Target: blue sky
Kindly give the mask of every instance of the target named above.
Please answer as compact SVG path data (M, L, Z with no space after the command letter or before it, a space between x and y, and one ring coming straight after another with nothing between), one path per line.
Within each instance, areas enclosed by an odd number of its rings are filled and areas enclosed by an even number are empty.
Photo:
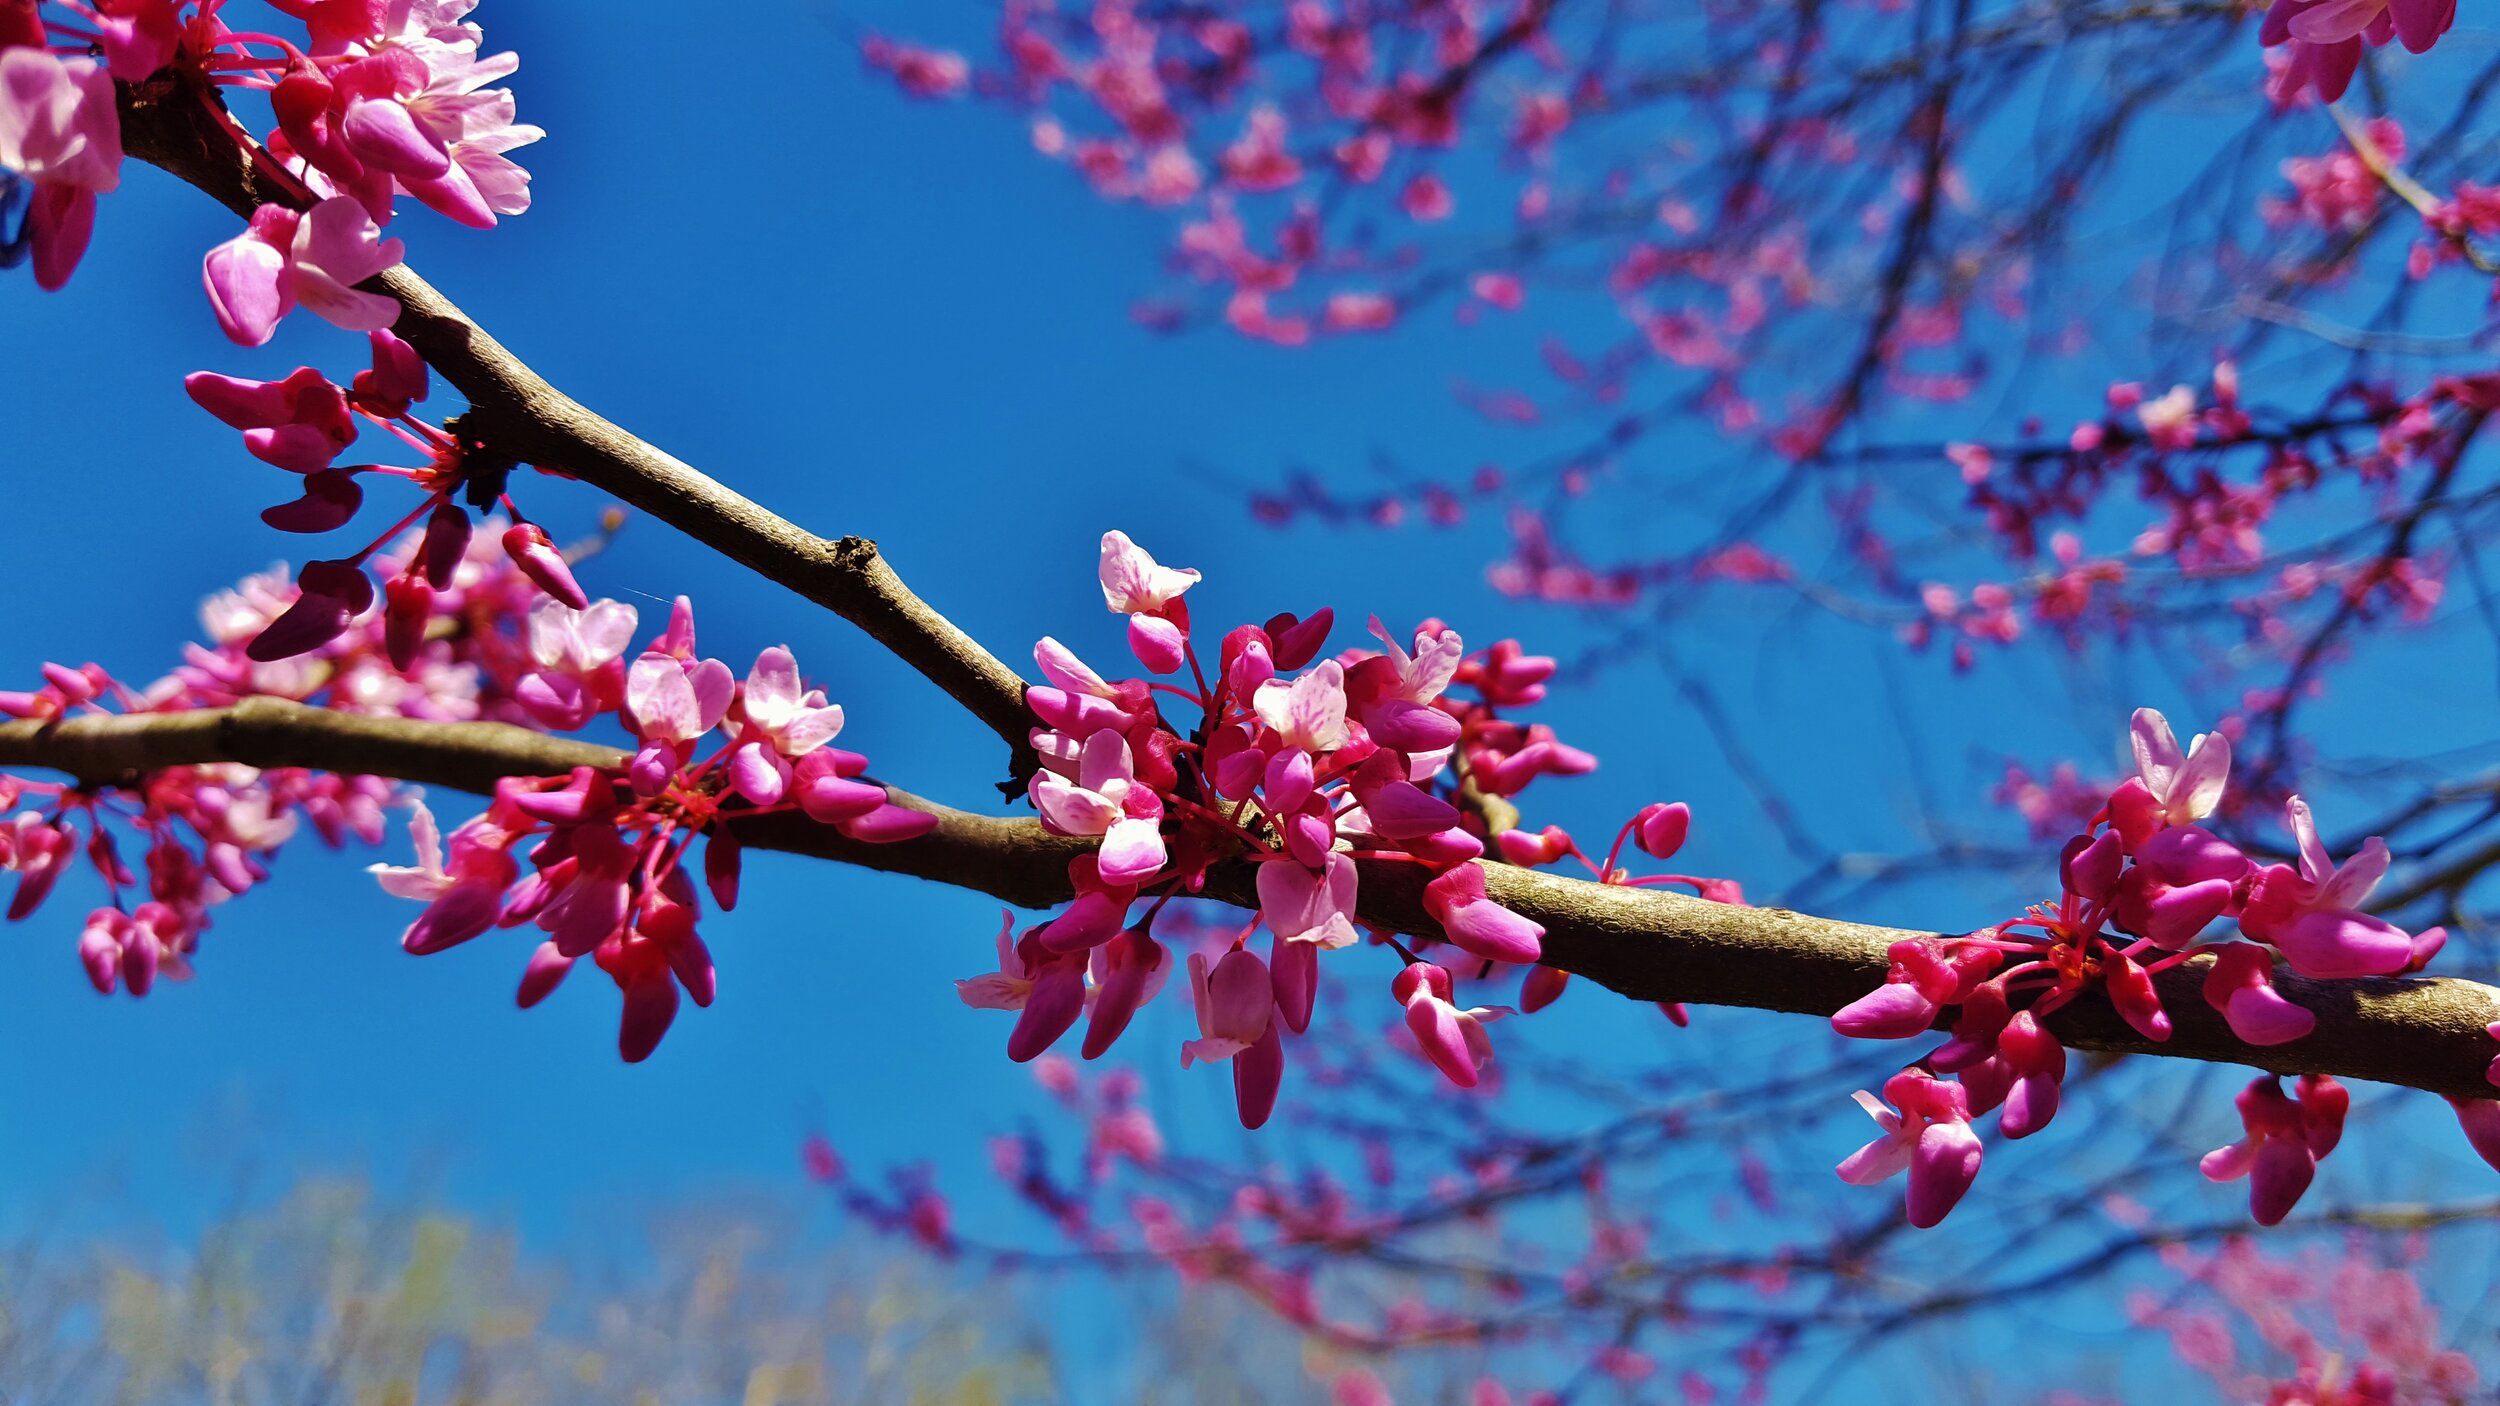
M1109 660L1120 644L1091 576L1095 539L1114 526L1209 578L1191 603L1209 624L1334 603L1342 619L1447 617L1471 638L1569 642L1568 624L1483 586L1499 524L1381 534L1255 528L1226 484L1360 462L1376 446L1443 473L1519 449L1451 400L1452 378L1520 375L1537 329L1493 324L1453 339L1442 320L1287 354L1220 335L1159 339L1127 316L1157 266L1163 226L1097 200L988 110L908 104L858 71L835 25L804 3L741 6L734 71L660 66L683 8L620 0L594 26L517 3L484 7L490 45L522 53L521 114L552 134L529 151L537 208L484 235L411 211L399 227L418 269L572 395L817 532L872 535L915 588L1013 664L1045 632ZM554 1238L596 1234L606 1211L793 1181L799 1135L822 1125L857 1165L928 1158L985 1218L985 1140L1046 1113L1028 1075L1003 1060L1004 1018L962 1008L950 982L988 966L996 905L943 888L759 855L743 907L708 930L722 973L719 1005L682 1015L656 1059L629 1069L613 1055L614 994L587 978L528 1014L509 999L528 946L509 934L419 962L395 944L409 914L360 872L380 854L289 853L274 885L221 912L192 985L99 1001L74 961L79 890L0 937L0 1120L0 1232L80 1224L185 1228L219 1209L241 1168L269 1186L294 1169L365 1165ZM194 632L199 596L306 548L255 520L287 487L179 393L184 372L353 368L358 341L301 315L258 352L225 343L199 290L198 255L233 231L221 208L137 166L103 207L96 247L65 294L1 277L0 455L17 488L0 558L0 599L14 602L0 682L21 687L41 660L98 660L131 678L153 677ZM1958 821L1985 826L1984 788L2001 756L2111 755L2128 706L2180 700L2141 660L2098 674L2034 650L1958 683L1872 634L1755 610L1693 624L1675 648L1714 669L1774 776L1844 844L1902 848L1926 778ZM691 594L708 650L740 663L779 642L849 710L845 743L921 794L978 807L1001 766L993 739L842 623L646 521L584 570L590 592L650 603ZM1653 667L1627 666L1555 699L1545 718L1606 763L1539 813L1594 835L1651 798L1694 803L1694 866L1771 889L1795 871L1724 758ZM1150 1071L1158 1107L1190 1124L1222 1111L1225 1087L1171 1069L1179 1003L1168 1003L1117 1055ZM1653 1017L1579 993L1589 1048L1657 1047ZM602 504L575 486L521 482L530 509L559 529L587 528ZM1967 890L1942 914L1933 891L1847 916L1940 925L1990 916ZM2405 1145L2424 1190L2472 1190L2460 1145ZM1724 1016L1765 1048L1817 1037L1798 1023ZM2427 701L2481 699L2481 666L2427 682ZM1340 979L1329 1000L1382 1001L1380 964ZM977 35L979 6L934 26ZM2240 1203L2228 1189L2194 1203L2217 1215Z

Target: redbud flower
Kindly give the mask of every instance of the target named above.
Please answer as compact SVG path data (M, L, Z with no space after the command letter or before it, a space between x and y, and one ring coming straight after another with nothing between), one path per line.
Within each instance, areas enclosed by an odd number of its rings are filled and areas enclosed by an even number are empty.
M2416 941L2401 929L2359 910L2391 864L2384 841L2371 837L2354 857L2339 866L2328 856L2307 803L2296 796L2287 801L2286 820L2300 844L2300 870L2277 864L2260 871L2239 922L2246 935L2275 946L2303 976L2341 978L2390 974L2403 971L2412 963Z
M522 522L509 527L502 536L502 545L514 563L551 597L575 609L586 609L589 600L576 581L568 565L543 528L534 523Z
M1464 861L1426 885L1423 906L1455 944L1472 955L1498 962L1530 965L1541 958L1543 927L1489 899L1483 867Z
M1083 1057L1091 1061L1106 1052L1127 1027L1135 1012L1155 997L1174 968L1167 950L1143 931L1125 928L1108 942L1095 947L1090 962L1097 992L1081 1050Z
M1198 1060L1232 1060L1237 1107L1245 1128L1261 1127L1272 1111L1284 1068L1279 1021L1275 1019L1273 986L1266 965L1245 949L1235 948L1210 968L1203 953L1192 954L1188 967L1201 1036L1183 1046L1183 1068Z
M2170 825L2187 825L2211 815L2225 791L2231 759L2229 739L2219 732L2197 735L2184 755L2166 718L2156 710L2144 708L2135 712L2130 737L2141 780L2159 807L2162 818Z
M1392 996L1404 1005L1406 1024L1426 1057L1454 1083L1463 1088L1477 1087L1481 1066L1493 1057L1492 1045L1482 1025L1513 1013L1509 1008L1457 1008L1452 998L1452 979L1446 968L1420 961L1402 969L1392 983Z
M372 216L353 197L331 196L302 214L275 204L257 208L245 232L211 250L204 261L204 281L220 323L231 339L248 347L268 343L279 321L299 303L343 329L369 331L392 325L400 306L390 297L360 291L354 286L403 261L404 247L398 239L384 239Z
M2333 1079L2315 1074L2301 1077L2298 1098L2284 1094L2278 1077L2268 1075L2253 1080L2236 1099L2245 1130L2243 1140L2207 1154L2199 1164L2206 1178L2218 1182L2250 1178L2251 1216L2261 1225L2274 1226L2286 1217L2313 1180L2316 1162L2333 1149L2340 1137L2350 1095Z
M37 285L48 291L63 287L83 255L92 232L98 195L117 189L123 152L113 83L103 67L88 58L62 58L37 47L0 47L0 171L13 172L33 183L32 203L26 224Z
M413 868L376 864L368 867L384 891L392 896L425 902L429 906L403 934L402 947L416 956L438 952L480 936L495 924L504 895L517 873L517 865L507 851L509 836L482 821L472 822L453 835L450 866L446 868L442 838L431 812L421 800L412 802L409 829L419 862Z
M1885 1085L1884 1101L1863 1090L1852 1095L1884 1133L1841 1162L1836 1170L1842 1179L1854 1185L1874 1185L1906 1170L1909 1174L1906 1202L1910 1224L1930 1229L1946 1217L1976 1179L1983 1157L1983 1147L1970 1128L1968 1104L1962 1087L1913 1068L1896 1075Z
M2265 948L2249 943L2229 943L2215 949L2216 961L2203 983L2206 1002L2222 1013L2234 1034L2253 1045L2272 1046L2303 1038L2315 1029L2315 1014L2283 998L2271 984L2272 956Z

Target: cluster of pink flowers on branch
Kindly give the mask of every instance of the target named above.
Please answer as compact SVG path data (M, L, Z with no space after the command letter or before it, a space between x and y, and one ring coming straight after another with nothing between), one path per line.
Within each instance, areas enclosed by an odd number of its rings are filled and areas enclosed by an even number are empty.
M2332 980L2422 971L2446 940L2441 927L2411 934L2363 910L2391 860L2384 842L2374 837L2340 864L2327 852L2307 803L2295 795L2286 803L2286 821L2297 841L2297 864L2259 862L2199 823L2216 813L2230 780L2231 741L2218 731L2181 746L2159 712L2137 712L2130 736L2138 766L2060 853L2061 897L1967 936L1906 939L1893 945L1888 979L1832 1017L1836 1031L1864 1039L1924 1036L1951 1013L1948 1039L1886 1086L1897 1113L1860 1094L1885 1134L1840 1165L1842 1178L1865 1185L1908 1170L1910 1218L1922 1227L1940 1221L1973 1183L1983 1155L1970 1121L1998 1109L2000 1134L2021 1139L2047 1126L2058 1110L2067 1052L2042 1021L2066 1004L2097 994L2148 1040L2168 1040L2172 1022L2152 978L2193 959L2211 959L2201 994L2243 1042L2259 1046L2285 1045L2311 1034L2317 1018L2277 993L2271 978L2278 957L2303 976ZM2219 1181L2252 1175L2252 1212L2266 1225L2283 1219L2341 1133L2346 1097L2332 1079L2310 1077L2296 1100L2263 1078L2240 1097L2248 1140L2206 1158L2205 1171ZM2207 930L2224 918L2236 919L2237 935L2213 939Z
M481 444L415 417L411 408L429 395L429 371L414 350L386 329L370 332L371 364L343 387L307 366L278 381L254 381L203 371L188 376L185 387L196 404L242 433L246 450L265 463L301 476L301 496L264 511L262 521L282 531L317 534L345 526L364 504L364 480L401 479L423 494L418 504L361 549L347 557L307 562L300 577L297 603L247 646L252 659L278 660L317 649L338 636L377 600L366 562L422 523L415 547L386 579L382 595L393 661L404 667L415 658L438 591L447 587L471 546L471 508L483 513L499 506L520 517L506 488L516 463ZM544 529L522 518L501 530L496 540L517 568L556 601L579 610L589 601ZM416 466L337 463L359 437L359 422L386 432L424 461Z
M861 779L868 759L828 745L842 730L843 711L805 684L787 648L764 649L742 681L720 660L697 655L691 605L680 597L665 629L628 665L621 658L638 623L633 608L605 600L578 612L558 601L543 602L531 618L532 652L539 667L516 690L522 705L544 725L576 728L611 715L639 742L631 761L617 768L579 768L564 778L506 778L487 811L443 837L421 804L410 823L419 858L415 867L374 866L386 892L427 903L401 940L412 955L432 955L502 928L535 927L546 934L525 965L517 1000L526 1009L551 995L581 957L591 957L622 991L619 1051L630 1063L651 1055L686 997L709 1007L717 989L711 952L697 931L704 890L724 912L737 904L741 869L739 844L720 827L729 818L795 811L861 842L887 843L927 834L937 818L891 804L883 787ZM699 837L705 840L698 887L691 850Z
M1020 1012L1008 1045L1011 1058L1033 1060L1091 1011L1082 1053L1100 1056L1174 972L1175 958L1150 932L1166 902L1202 891L1208 868L1227 859L1256 863L1257 915L1242 931L1185 963L1201 1035L1185 1045L1183 1062L1230 1063L1243 1124L1264 1124L1282 1082L1285 1036L1308 1030L1318 991L1320 954L1361 942L1358 859L1417 864L1432 872L1423 901L1459 962L1428 963L1383 932L1407 963L1390 984L1420 1051L1458 1086L1473 1087L1491 1048L1483 1027L1507 1010L1456 1004L1450 967L1535 968L1544 931L1489 897L1479 860L1493 834L1517 862L1548 862L1577 851L1559 829L1521 839L1510 799L1541 777L1586 774L1596 758L1506 714L1540 699L1555 665L1507 640L1471 653L1456 631L1428 620L1405 642L1374 618L1378 647L1322 656L1334 613L1284 614L1225 633L1211 662L1197 651L1186 598L1199 573L1165 567L1119 531L1103 538L1099 575L1107 608L1126 618L1130 650L1150 676L1188 675L1188 684L1104 677L1056 639L1042 639L1034 656L1049 684L1028 691L1040 764L1028 797L1053 833L1099 839L1099 848L1070 865L1077 898L1062 914L1017 936L1011 921L999 937L999 970L958 984L968 1004ZM1666 822L1648 816L1625 831L1682 833L1682 809ZM1541 1005L1561 989L1537 967L1530 998ZM1245 944L1263 925L1272 936L1264 959ZM1179 721L1166 717L1158 695L1179 705Z
M7 917L31 917L83 858L107 894L82 927L79 954L97 989L144 995L160 977L184 977L216 907L266 881L278 851L305 826L334 849L352 838L378 844L398 787L386 779L306 770L218 764L169 768L110 783L77 784L0 774L0 847L0 870L18 874ZM267 696L361 714L436 720L533 721L524 701L534 662L515 623L540 594L504 554L480 546L452 558L412 645L380 611L364 611L319 645L283 659L262 659L250 647L301 606L281 567L208 599L200 611L206 639L187 648L181 665L150 684L126 683L98 664L47 664L38 689L0 692L0 715L46 723L106 714L174 714Z
M246 346L266 343L285 314L300 305L352 331L387 327L397 316L393 301L353 286L401 261L401 242L381 236L405 195L462 224L482 228L529 208L528 173L506 154L543 137L541 129L518 122L512 92L489 86L518 69L515 55L481 56L482 32L465 18L478 0L271 0L273 7L306 25L302 40L228 27L225 0L59 0L48 10L31 0L0 2L0 213L21 200L28 208L20 234L0 246L30 248L41 286L61 287L87 247L98 196L116 188L122 148L115 84L149 86L152 100L209 103L217 119L207 126L249 149L252 140L223 107L219 93L251 88L268 94L273 124L256 158L294 188L283 202L262 204L244 232L206 255L203 282L227 335Z

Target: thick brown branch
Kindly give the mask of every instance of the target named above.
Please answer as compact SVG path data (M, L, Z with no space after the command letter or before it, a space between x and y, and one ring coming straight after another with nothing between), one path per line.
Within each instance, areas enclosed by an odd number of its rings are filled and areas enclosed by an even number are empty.
M1574 880L1494 864L1486 865L1491 896L1545 926L1547 961L1637 999L1731 1005L1825 1016L1872 988L1886 973L1886 948L1911 932ZM97 781L176 764L226 761L383 775L483 792L500 776L557 774L577 764L617 764L621 752L498 724L447 724L357 716L261 698L230 709L0 726L0 765L40 766ZM2176 1031L2164 1044L2145 1040L2101 1001L2077 1002L2048 1022L2064 1041L2081 1049L2238 1063L2283 1073L2318 1072L2406 1085L2454 1097L2500 1097L2483 1077L2495 1047L2483 1028L2500 1015L2500 990L2448 977L2319 982L2276 971L2281 993L2318 1016L2316 1033L2290 1045L2258 1049L2238 1040L2200 997L2203 962L2192 962L2159 979ZM939 816L939 828L923 839L892 845L863 845L790 813L743 822L736 832L752 846L817 856L973 889L1031 908L1069 898L1066 864L1091 843L1048 835L1036 821L970 815L897 792L895 802ZM1415 863L1365 861L1360 913L1371 922L1429 939L1439 933L1420 901L1427 874ZM1210 872L1206 896L1253 906L1254 865L1232 862Z
M404 310L394 329L467 398L472 408L458 420L461 432L512 458L573 475L849 620L948 693L1017 750L1021 775L1031 721L1022 704L1024 679L909 590L866 537L821 538L781 518L585 408L542 378L404 264L366 285L399 300ZM173 173L245 217L261 202L304 206L311 197L290 175L238 140L212 97L167 81L124 92L124 141L130 154Z

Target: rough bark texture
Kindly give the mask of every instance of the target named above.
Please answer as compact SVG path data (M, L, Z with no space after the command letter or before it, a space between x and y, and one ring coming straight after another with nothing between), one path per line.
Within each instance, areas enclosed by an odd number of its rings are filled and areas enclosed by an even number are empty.
M1889 943L1917 933L1574 880L1493 863L1486 865L1490 896L1546 927L1546 961L1636 999L1729 1005L1826 1017L1882 980ZM497 723L450 724L355 716L273 699L256 699L230 709L0 726L0 765L40 766L98 782L170 765L223 761L391 776L483 793L502 775L558 775L576 765L617 765L622 752ZM2166 1044L2145 1040L2101 1001L2077 1002L2048 1022L2064 1041L2081 1049L2238 1063L2283 1073L2317 1072L2411 1086L2454 1097L2500 1097L2482 1073L2497 1049L2483 1027L2500 1016L2500 990L2449 977L2317 982L2277 969L2278 989L2319 1018L2316 1033L2290 1045L2259 1049L2240 1042L2201 998L2202 962L2163 975L2160 988L2177 1029ZM1049 835L1036 821L971 815L895 790L894 802L939 816L939 828L921 839L892 845L864 845L790 812L739 823L734 830L745 843L978 890L1020 907L1044 907L1070 898L1066 864L1093 842ZM1411 862L1363 861L1360 911L1367 921L1421 938L1439 935L1421 902L1426 871ZM1254 864L1220 864L1209 875L1207 897L1254 906Z

